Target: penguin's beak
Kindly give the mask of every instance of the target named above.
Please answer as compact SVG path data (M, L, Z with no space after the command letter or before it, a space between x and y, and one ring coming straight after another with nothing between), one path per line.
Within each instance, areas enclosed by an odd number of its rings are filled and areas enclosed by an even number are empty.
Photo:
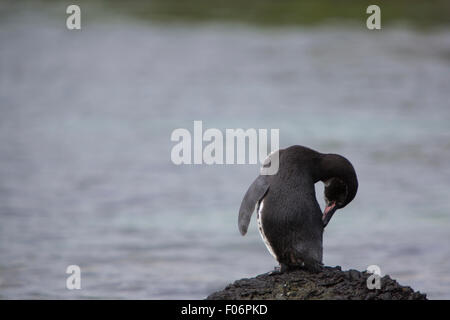
M328 203L324 211L322 219L323 220L324 228L325 228L331 219L333 215L337 209L336 202L332 201L333 202Z

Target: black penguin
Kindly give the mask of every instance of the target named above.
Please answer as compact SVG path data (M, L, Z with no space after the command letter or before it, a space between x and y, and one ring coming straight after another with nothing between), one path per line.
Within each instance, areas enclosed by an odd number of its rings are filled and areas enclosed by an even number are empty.
M323 231L336 210L344 207L353 200L357 192L358 184L356 173L351 163L345 158L336 154L323 154L302 146L292 146L278 151L279 160L279 168L277 173L273 175L260 175L248 189L241 204L239 215L239 229L242 235L246 235L251 216L256 206L258 218L258 224L261 235L269 251L280 264L280 272L301 267L314 271L319 270L322 263L322 241ZM326 205L323 215L316 199L314 184L320 180L325 184L324 194ZM272 153L267 158L262 168L267 167L274 158Z

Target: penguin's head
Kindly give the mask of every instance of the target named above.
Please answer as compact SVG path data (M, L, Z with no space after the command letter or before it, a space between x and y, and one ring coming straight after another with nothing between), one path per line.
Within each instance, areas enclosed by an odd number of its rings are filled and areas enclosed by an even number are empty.
M324 228L328 224L332 216L336 210L345 207L348 192L348 188L346 184L342 180L338 178L332 178L324 182L325 186L324 193L324 198L326 206L323 215Z
M336 210L343 208L352 201L356 194L358 186L358 182L354 168L348 160L341 156L332 154L330 154L325 156L324 169L328 172L328 176L322 180L325 186L324 193L324 198L326 206L322 218L324 227L326 227Z

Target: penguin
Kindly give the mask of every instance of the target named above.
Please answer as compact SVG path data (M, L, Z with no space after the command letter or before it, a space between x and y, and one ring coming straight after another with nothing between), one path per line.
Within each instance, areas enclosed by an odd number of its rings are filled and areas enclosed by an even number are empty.
M352 164L345 157L335 154L325 154L303 146L296 145L277 151L278 171L273 175L266 175L260 174L248 189L243 199L239 210L238 227L241 234L245 236L252 215L256 208L259 232L269 252L280 264L279 272L286 272L300 268L316 272L320 270L323 265L322 261L323 249L322 242L324 229L328 224L336 211L343 208L353 200L357 192L358 184L356 173ZM314 184L320 181L324 183L324 197L326 206L323 214L316 198ZM275 152L266 158L262 168L269 166L275 155Z

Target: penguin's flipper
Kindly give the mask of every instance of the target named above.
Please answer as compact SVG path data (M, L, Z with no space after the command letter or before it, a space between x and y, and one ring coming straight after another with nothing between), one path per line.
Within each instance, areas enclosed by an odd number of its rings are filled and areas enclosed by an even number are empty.
M238 224L239 230L242 235L246 234L251 217L253 213L258 202L264 197L267 192L269 188L269 176L265 175L259 175L256 179L250 186L245 195L242 201L239 211L239 215Z

